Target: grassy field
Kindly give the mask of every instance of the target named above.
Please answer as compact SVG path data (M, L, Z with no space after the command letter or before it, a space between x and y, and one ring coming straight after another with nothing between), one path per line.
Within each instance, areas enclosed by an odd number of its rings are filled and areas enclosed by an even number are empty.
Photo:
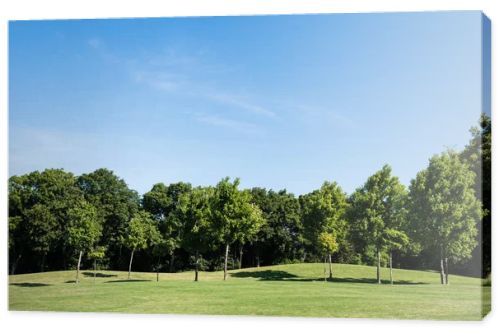
M157 283L155 273L132 273L132 280L127 280L127 272L99 271L95 280L91 271L83 271L80 285L74 284L75 271L65 271L9 276L9 310L66 311L148 313L232 315L253 315L330 317L430 319L478 320L490 309L489 299L491 288L482 286L480 279L457 276L450 276L450 286L439 285L439 273L405 270L394 270L395 284L391 286L386 280L382 285L374 284L376 267L334 264L334 282L323 281L323 264L292 264L230 271L229 281L222 281L222 272L201 272L199 282L193 282L193 272L187 272L171 274L162 273ZM389 276L384 268L382 277ZM482 297L489 301L483 305Z

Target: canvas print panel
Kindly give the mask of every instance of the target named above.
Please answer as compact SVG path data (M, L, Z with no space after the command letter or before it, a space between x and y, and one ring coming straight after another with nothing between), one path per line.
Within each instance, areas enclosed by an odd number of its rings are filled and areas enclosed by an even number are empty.
M261 16L39 21L14 21L9 23L9 310L18 311L104 312L453 320L480 320L489 312L491 291L491 70L490 22L481 12L453 12Z

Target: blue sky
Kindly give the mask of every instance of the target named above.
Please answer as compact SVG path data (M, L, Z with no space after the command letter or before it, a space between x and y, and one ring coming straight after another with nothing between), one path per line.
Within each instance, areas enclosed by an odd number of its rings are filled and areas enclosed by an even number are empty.
M278 190L285 188L298 195L317 189L324 180L336 181L349 193L365 182L366 178L387 163L406 186L432 155L449 148L460 149L470 140L469 128L477 122L481 107L481 14L477 12L443 12L437 13L308 15L106 20L42 21L16 21L9 24L9 174L14 175L47 168L63 168L76 174L87 173L101 167L112 169L140 194L148 191L154 183L186 181L196 185L212 185L225 176L240 177L243 187L261 186Z

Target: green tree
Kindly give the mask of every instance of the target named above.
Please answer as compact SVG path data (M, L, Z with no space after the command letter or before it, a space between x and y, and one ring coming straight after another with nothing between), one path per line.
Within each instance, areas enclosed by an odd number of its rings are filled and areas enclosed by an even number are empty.
M252 201L251 194L248 192L238 191L239 181L237 177L232 183L227 176L217 184L214 191L211 202L211 217L215 236L219 242L225 246L224 265L224 280L227 280L227 263L230 245L237 241L248 240L257 233L264 222L261 211Z
M9 233L12 238L9 242L13 256L11 270L15 269L23 253L27 253L26 259L34 255L40 259L39 264L40 268L43 272L46 267L46 258L49 253L57 254L62 261L65 268L66 253L63 232L68 221L68 213L83 197L82 193L76 184L76 179L72 174L60 169L47 169L42 172L34 172L21 176L14 176L9 179Z
M168 186L162 183L155 184L150 191L144 194L142 202L143 209L151 213L155 220L157 220L159 230L164 240L163 247L157 246L156 251L163 249L165 251L161 256L168 254L170 257L170 272L174 271L175 250L180 247L181 241L181 235L183 228L182 214L179 209L181 196L191 191L192 186L188 183L179 182L173 183Z
M474 251L470 262L473 267L482 266L480 269L473 270L473 273L481 272L482 277L487 277L491 272L491 118L482 112L479 123L479 127L472 127L470 131L472 138L468 144L460 154L461 159L468 163L471 169L475 174L475 189L476 197L482 202L483 212L483 218L477 223L478 235L478 246Z
M157 274L157 281L159 281L159 273L162 267L161 262L162 257L166 254L171 255L177 246L176 243L175 245L172 238L165 239L159 232L158 239L154 244L152 249L153 257L154 255L157 259L157 263L154 269L156 269L155 270Z
M450 150L442 154L433 156L430 160L427 169L418 173L415 179L411 181L410 190L410 214L414 238L418 240L425 248L438 250L440 255L440 262L441 284L448 284L448 259L457 262L470 258L472 251L477 243L477 223L482 217L481 203L475 195L474 182L475 174L470 170L468 165L461 160L458 154Z
M265 224L261 226L258 233L252 241L252 248L256 255L257 266L260 266L261 259L270 264L277 264L298 259L302 260L304 251L300 207L299 201L293 194L289 193L285 190L281 190L277 192L260 188L251 188L252 202L259 207L263 214Z
M309 245L317 252L324 254L325 250L324 244L320 241L327 236L332 236L338 242L346 237L346 224L345 215L348 205L346 196L338 184L334 182L324 182L320 189L301 197L302 218L304 230L304 235ZM329 278L333 279L332 264L332 252L327 253L329 265ZM327 246L326 251L329 251Z
M182 244L183 248L195 256L195 276L194 280L198 282L199 276L200 255L212 248L214 241L211 225L211 198L213 195L213 188L204 188L198 187L189 192L184 193L180 199L180 211L184 220Z
M106 251L106 247L104 246L95 246L95 247L91 249L88 256L93 262L93 266L94 272L93 277L94 275L94 284L96 279L97 271L97 265L98 261L102 260L105 256Z
M82 256L84 252L89 252L93 249L100 237L101 233L101 225L98 219L96 209L90 204L84 201L83 200L80 204L69 210L68 215L68 222L65 233L68 246L73 249L76 250L79 255L76 270L76 278L75 282L79 284L79 275Z
M391 175L391 167L385 164L382 169L369 177L363 187L359 188L350 197L351 207L349 216L351 221L351 238L358 245L358 250L365 251L368 246L373 246L376 252L377 274L377 282L381 284L381 252L389 252L392 278L392 253L394 250L401 249L408 244L408 238L404 231L407 223L407 211L405 207L407 202L407 193L405 187L400 183L398 178Z
M102 240L102 244L107 246L107 255L110 261L111 266L118 267L125 266L125 264L120 262L122 258L121 255L122 248L121 237L123 235L128 223L134 215L139 209L139 198L138 193L128 188L125 182L108 169L102 168L90 173L79 176L77 181L80 188L83 192L86 200L96 208L99 219L103 221Z
M332 265L331 258L331 254L337 251L339 247L334 233L329 233L325 231L319 234L317 242L324 253L330 256L329 259L330 259L329 264L329 278L331 279L333 278Z
M122 237L122 242L131 252L128 270L128 279L130 279L132 264L135 251L142 250L155 245L161 240L161 237L154 221L148 212L138 211L128 223L125 229L124 234Z

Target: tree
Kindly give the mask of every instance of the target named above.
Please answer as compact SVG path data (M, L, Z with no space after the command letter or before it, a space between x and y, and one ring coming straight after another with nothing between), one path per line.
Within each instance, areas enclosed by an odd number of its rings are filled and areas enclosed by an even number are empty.
M76 179L72 174L60 169L47 169L42 172L34 172L21 176L14 176L9 179L9 234L13 239L9 242L12 248L10 250L15 250L12 255L17 256L13 260L11 271L16 267L23 253L27 253L26 260L34 255L40 259L39 264L41 271L45 271L46 263L46 258L51 252L58 255L57 257L62 260L62 266L65 267L66 253L63 237L63 232L68 221L68 213L83 197L82 193L76 184Z
M136 192L128 188L127 184L110 170L104 168L100 168L91 173L79 176L77 181L80 188L83 192L85 199L96 208L99 219L102 220L103 225L102 236L102 244L107 246L107 255L110 260L111 267L120 267L122 245L121 238L125 230L128 223L139 209L139 196Z
M262 225L257 234L251 242L253 252L256 254L257 266L263 261L269 264L275 264L302 259L304 253L300 206L298 199L292 194L285 190L281 190L277 192L260 188L254 188L250 190L252 197L252 202L256 204L262 212L265 223Z
M200 256L204 252L211 248L213 241L211 223L211 214L210 210L211 198L213 195L213 188L204 188L198 187L189 192L182 195L180 199L180 211L184 220L182 244L183 248L187 250L195 255L195 276L194 280L198 281L199 272Z
M470 258L472 251L476 245L477 223L482 217L481 202L475 197L474 184L475 174L470 170L468 165L462 161L457 153L450 150L442 154L433 156L430 160L427 169L418 173L415 179L411 181L410 190L410 215L414 237L426 248L439 250L441 283L448 284L448 259L457 262Z
M40 204L36 204L31 208L26 211L26 218L29 223L28 230L28 239L32 249L34 251L41 254L41 259L40 270L43 272L45 268L45 260L47 253L55 247L55 242L59 236L58 225L56 218L47 206Z
M385 164L382 169L369 177L363 187L357 189L351 196L351 207L349 216L351 221L351 236L355 243L364 249L361 251L366 251L366 246L374 246L376 252L377 274L377 283L381 284L381 252L389 252L390 263L391 267L391 278L392 276L392 252L397 249L401 249L407 244L408 238L405 233L404 227L407 221L407 216L405 207L407 199L407 193L405 187L400 183L398 178L391 175L391 167Z
M161 258L166 254L172 254L176 246L171 238L164 238L160 233L158 236L158 240L154 244L152 250L153 256L157 257L157 263L155 269L155 270L157 274L157 281L159 281L159 273L162 266L161 263Z
M69 220L65 230L67 244L79 253L77 265L75 282L79 284L79 275L81 262L83 253L91 251L94 247L101 235L101 225L98 219L96 210L93 206L83 200L79 205L69 210L68 215Z
M214 194L211 199L211 217L214 234L219 242L225 246L224 265L224 280L227 280L227 264L229 249L230 245L237 241L247 240L256 235L264 221L260 209L251 202L251 196L249 192L238 191L239 181L238 177L232 183L227 176L217 184L214 190Z
M105 246L96 246L91 250L90 251L88 257L93 261L94 277L94 284L96 279L97 271L97 262L103 259L105 256L106 249Z
M324 231L320 233L318 237L318 241L317 241L320 247L324 252L325 254L330 255L329 268L329 278L333 280L332 265L331 258L331 254L337 251L339 247L335 237L335 234Z
M139 211L132 218L127 225L122 239L123 244L129 249L131 250L128 272L128 279L130 279L132 264L135 251L145 249L156 244L160 241L160 235L152 218L149 213L143 211Z
M181 196L191 191L191 184L180 182L171 184L168 186L162 183L155 184L150 191L144 194L142 202L144 210L150 212L154 218L158 223L158 227L163 239L165 239L165 246L168 245L165 249L165 254L170 254L170 272L174 271L175 250L178 249L181 243L181 234L183 229L183 225L182 215L179 210L180 200Z
M475 174L475 184L474 186L477 199L482 202L483 212L483 218L477 223L478 235L478 247L474 251L470 262L473 267L482 266L480 269L473 268L475 274L480 270L483 278L486 278L491 272L491 118L482 112L479 122L479 127L472 127L470 131L472 138L468 144L460 154L461 159L468 163L471 169Z
M333 279L332 264L332 254L329 250L333 243L329 243L334 239L336 244L340 240L345 238L346 226L345 214L348 204L345 194L337 183L333 182L325 182L320 189L301 197L302 217L304 229L304 235L310 246L317 252L324 254L328 257L329 267L329 278ZM337 244L335 250L339 249ZM324 243L322 242L326 242L326 248Z

